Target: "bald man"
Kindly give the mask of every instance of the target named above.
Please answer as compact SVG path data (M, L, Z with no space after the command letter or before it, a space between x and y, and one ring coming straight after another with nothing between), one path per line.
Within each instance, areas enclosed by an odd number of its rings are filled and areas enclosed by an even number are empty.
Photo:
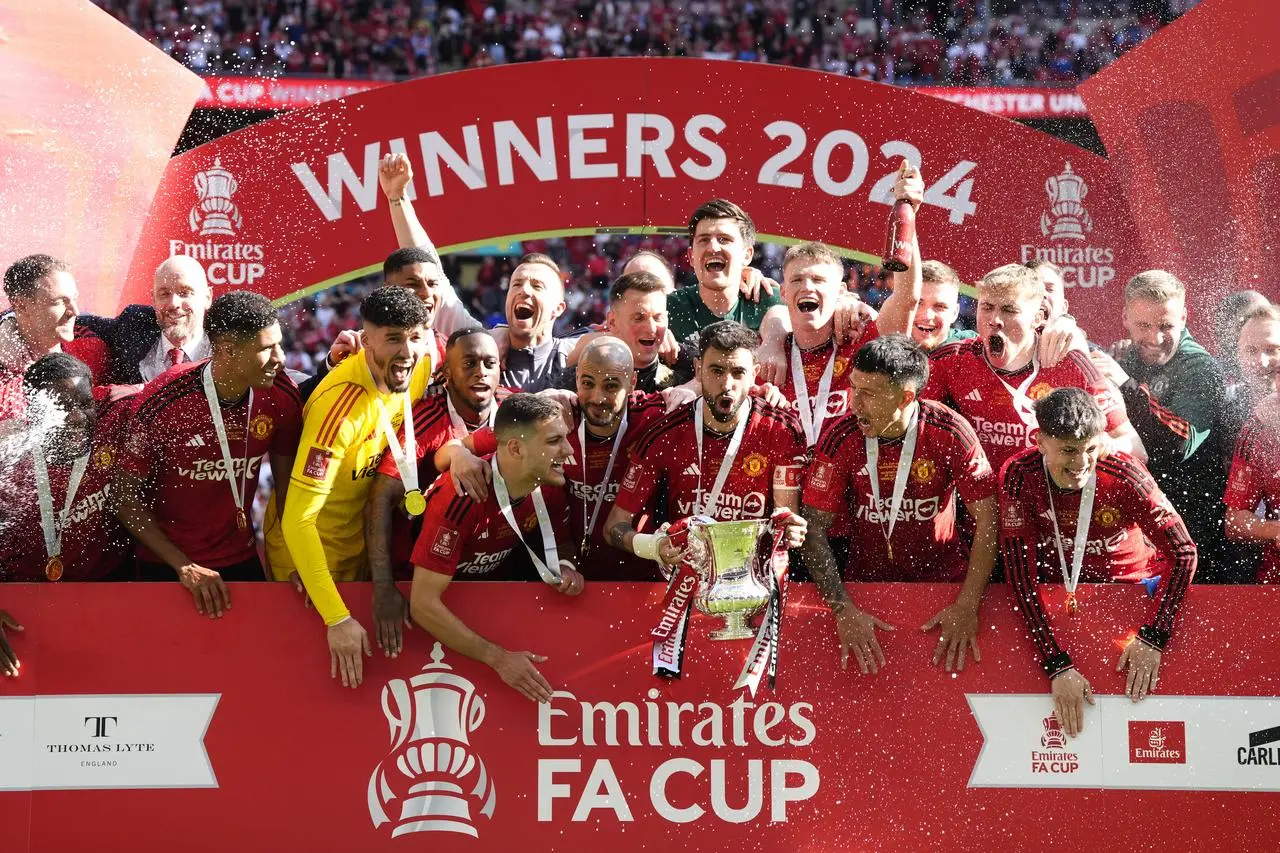
M213 299L203 266L191 256L178 255L168 258L158 266L154 274L151 305L129 305L114 319L81 314L76 323L91 330L107 342L112 354L110 383L132 385L148 382L172 366L210 357L210 344L203 330L204 316Z

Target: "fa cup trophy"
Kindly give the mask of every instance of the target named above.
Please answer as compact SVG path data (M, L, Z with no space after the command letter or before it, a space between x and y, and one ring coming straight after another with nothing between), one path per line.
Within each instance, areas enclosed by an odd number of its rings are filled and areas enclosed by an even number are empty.
M760 541L770 528L767 520L723 522L704 522L694 519L689 528L688 549L689 558L699 571L700 582L692 603L703 613L724 619L723 627L709 633L712 640L739 640L752 638L754 633L747 621L763 608L769 599L765 562L760 553Z

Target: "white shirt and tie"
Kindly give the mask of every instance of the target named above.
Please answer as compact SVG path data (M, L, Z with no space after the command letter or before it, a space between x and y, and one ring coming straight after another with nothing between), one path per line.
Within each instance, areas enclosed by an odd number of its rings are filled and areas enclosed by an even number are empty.
M174 365L205 359L211 355L211 347L207 336L202 333L196 338L188 341L181 347L175 346L162 334L149 352L139 363L139 371L144 382L149 382Z

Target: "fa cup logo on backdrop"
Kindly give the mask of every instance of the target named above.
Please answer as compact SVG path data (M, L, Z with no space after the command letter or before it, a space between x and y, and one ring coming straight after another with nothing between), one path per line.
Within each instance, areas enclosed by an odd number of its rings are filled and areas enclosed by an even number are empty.
M1093 231L1092 220L1082 203L1088 192L1088 186L1081 177L1073 172L1068 161L1062 174L1048 178L1045 187L1051 202L1051 208L1041 214L1041 233L1053 240L1084 240L1086 233Z
M1066 745L1066 737L1056 716L1052 714L1041 721L1045 731L1041 738L1042 747L1048 749L1064 749Z
M230 199L239 187L235 177L221 165L220 158L216 158L212 168L196 174L194 181L199 197L198 203L192 208L189 218L190 227L193 232L198 230L201 237L213 235L235 236L235 229L241 226L242 218L238 208Z
M382 708L390 726L391 750L373 772L368 785L368 805L375 828L390 824L392 837L431 831L455 832L479 837L471 814L474 805L484 817L492 818L497 794L484 764L471 748L468 735L478 729L485 717L485 701L476 694L474 684L443 662L444 654L440 643L434 645L431 662L412 678L391 680L382 691Z

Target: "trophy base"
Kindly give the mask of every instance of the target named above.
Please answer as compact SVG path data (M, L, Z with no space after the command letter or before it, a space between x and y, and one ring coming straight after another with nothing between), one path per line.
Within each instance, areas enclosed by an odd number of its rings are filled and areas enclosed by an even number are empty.
M747 613L737 612L719 614L725 621L725 625L721 628L712 631L709 635L710 639L720 641L729 641L755 638L755 633L747 623Z

